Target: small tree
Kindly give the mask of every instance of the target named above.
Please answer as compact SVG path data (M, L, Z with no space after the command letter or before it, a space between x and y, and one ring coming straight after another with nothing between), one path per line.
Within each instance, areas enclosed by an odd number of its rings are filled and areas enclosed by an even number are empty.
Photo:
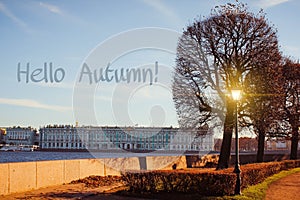
M277 53L277 63L275 58L270 61L266 67L262 67L248 73L245 79L244 89L247 95L244 99L243 105L241 109L241 117L242 125L248 127L252 127L257 136L258 143L256 162L263 162L265 141L265 137L271 132L275 125L283 119L282 116L283 113L279 114L284 99L282 95L283 87L282 77L280 71L280 64L281 56Z
M300 63L298 62L294 62L289 59L286 59L286 61L283 67L284 85L284 89L285 105L284 103L285 118L289 123L291 127L291 143L292 141L291 148L290 159L297 159L298 145L299 138L300 116Z

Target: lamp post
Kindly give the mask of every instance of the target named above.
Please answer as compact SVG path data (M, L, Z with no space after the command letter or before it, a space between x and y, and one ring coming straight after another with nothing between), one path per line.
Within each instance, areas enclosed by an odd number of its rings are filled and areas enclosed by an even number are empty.
M241 178L240 173L241 173L239 157L239 146L238 129L238 113L237 104L241 97L241 92L243 92L239 89L232 89L231 92L232 97L235 102L235 151L236 159L235 164L234 173L236 173L237 177L235 189L235 193L236 195L240 195L241 193Z

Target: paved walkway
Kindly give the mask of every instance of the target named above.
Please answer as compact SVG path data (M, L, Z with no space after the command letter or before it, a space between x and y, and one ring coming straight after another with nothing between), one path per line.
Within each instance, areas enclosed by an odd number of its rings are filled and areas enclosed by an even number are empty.
M266 193L266 200L300 200L300 171L299 173L295 173L278 180L278 181L273 182L269 187Z

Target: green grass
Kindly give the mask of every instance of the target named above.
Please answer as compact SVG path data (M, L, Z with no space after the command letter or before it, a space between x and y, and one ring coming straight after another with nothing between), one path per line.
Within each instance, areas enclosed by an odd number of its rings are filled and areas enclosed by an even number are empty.
M279 173L267 178L264 182L261 183L247 188L242 191L242 195L231 196L217 197L210 198L210 197L204 199L210 200L214 199L221 200L253 200L251 199L261 200L265 199L266 192L268 188L269 185L274 182L291 174L295 173L300 172L300 168L296 168L291 170L286 171L282 171Z

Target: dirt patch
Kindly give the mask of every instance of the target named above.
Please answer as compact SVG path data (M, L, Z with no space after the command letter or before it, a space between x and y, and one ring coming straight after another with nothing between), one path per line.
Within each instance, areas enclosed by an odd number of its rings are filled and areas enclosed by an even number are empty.
M123 182L120 176L104 176L106 177L100 176L89 176L89 177L82 179L76 180L71 182L71 184L84 183L86 187L94 188L99 187L105 186L109 186L117 184L123 185Z
M107 197L111 196L116 191L124 189L124 185L120 177L111 176L105 177L96 176L92 176L86 178L74 181L70 184L55 186L48 187L30 191L21 193L17 193L3 196L0 196L0 199L13 200L17 199L44 200L64 200L69 199L67 200L74 199L97 199L94 197L99 196L98 200L99 199L112 199Z

